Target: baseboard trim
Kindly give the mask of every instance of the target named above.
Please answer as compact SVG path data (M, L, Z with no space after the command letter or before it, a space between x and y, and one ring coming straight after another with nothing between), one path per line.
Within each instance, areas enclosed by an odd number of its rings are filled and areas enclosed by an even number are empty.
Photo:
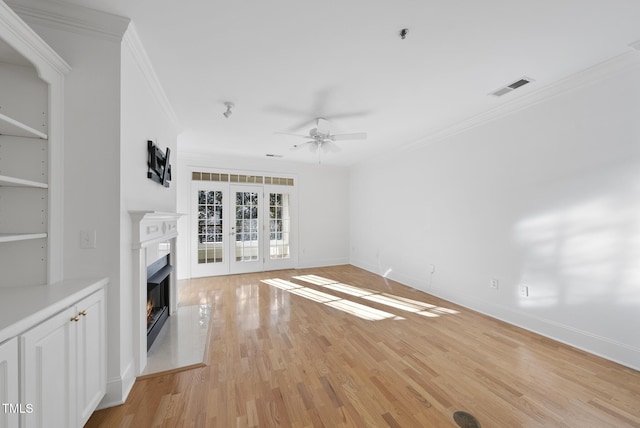
M313 268L331 266L336 266L341 265L350 264L348 258L337 258L335 259L313 260L309 260L303 261L299 260L297 268Z
M425 292L460 305L493 318L521 328L575 348L611 361L632 369L640 371L640 365L636 362L640 361L640 350L620 342L550 320L513 310L508 308L463 298L449 293L442 293L432 290Z
M120 377L109 379L107 382L106 393L96 410L112 407L123 404L128 396L135 382L136 378L134 372L133 360L132 359Z
M632 346L551 320L515 310L502 306L448 292L430 287L417 285L426 281L391 273L388 278L400 283L464 307L490 317L518 327L531 332L608 360L632 369L640 371L640 350ZM380 273L362 263L351 262L355 266L380 276Z

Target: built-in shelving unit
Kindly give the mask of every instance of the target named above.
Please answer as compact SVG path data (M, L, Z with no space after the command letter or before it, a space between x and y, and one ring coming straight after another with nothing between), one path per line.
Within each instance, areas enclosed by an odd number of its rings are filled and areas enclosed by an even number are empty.
M45 284L49 282L48 275L48 192L49 186L48 137L46 132L48 128L48 85L40 79L34 67L26 61L10 63L0 55L0 150L0 269L8 274L0 280L2 286L18 286ZM17 58L17 53L10 57Z
M8 135L13 136L35 138L46 139L48 138L46 134L31 127L12 118L2 114L0 114L0 135Z
M62 280L62 162L63 88L64 74L70 70L69 66L29 27L4 3L0 0L0 273L0 287L43 285Z

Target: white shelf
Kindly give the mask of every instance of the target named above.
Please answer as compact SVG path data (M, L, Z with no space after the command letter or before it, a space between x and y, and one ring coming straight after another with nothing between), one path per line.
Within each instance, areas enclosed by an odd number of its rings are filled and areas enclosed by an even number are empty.
M47 189L49 184L38 182L12 177L0 175L0 186L21 187L31 187L36 188Z
M0 243L5 242L11 242L38 239L47 238L47 233L0 233Z
M22 137L38 138L48 140L48 136L46 134L18 121L7 116L0 113L0 135L8 135Z

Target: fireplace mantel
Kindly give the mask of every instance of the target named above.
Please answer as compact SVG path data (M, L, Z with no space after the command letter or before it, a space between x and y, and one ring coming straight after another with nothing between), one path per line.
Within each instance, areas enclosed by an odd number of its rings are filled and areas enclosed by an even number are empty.
M130 211L130 215L133 221L133 237L132 244L134 249L141 248L151 244L168 240L177 237L177 221L184 214L153 211Z
M136 363L136 374L140 375L146 366L147 360L147 337L146 333L147 325L146 311L147 297L147 267L149 263L148 254L153 254L153 247L165 242L169 242L170 259L174 265L177 258L176 250L177 226L177 221L184 214L153 211L129 211L132 221L133 274L133 320L134 356ZM175 313L177 309L176 275L171 275L170 284L169 309L171 314Z

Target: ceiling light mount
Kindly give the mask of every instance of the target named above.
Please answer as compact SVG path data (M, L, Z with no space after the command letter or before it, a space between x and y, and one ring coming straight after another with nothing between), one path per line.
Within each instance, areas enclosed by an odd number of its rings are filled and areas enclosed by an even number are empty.
M227 118L229 118L232 114L232 108L234 107L234 103L230 102L225 102L224 104L226 107L226 111L222 114Z

